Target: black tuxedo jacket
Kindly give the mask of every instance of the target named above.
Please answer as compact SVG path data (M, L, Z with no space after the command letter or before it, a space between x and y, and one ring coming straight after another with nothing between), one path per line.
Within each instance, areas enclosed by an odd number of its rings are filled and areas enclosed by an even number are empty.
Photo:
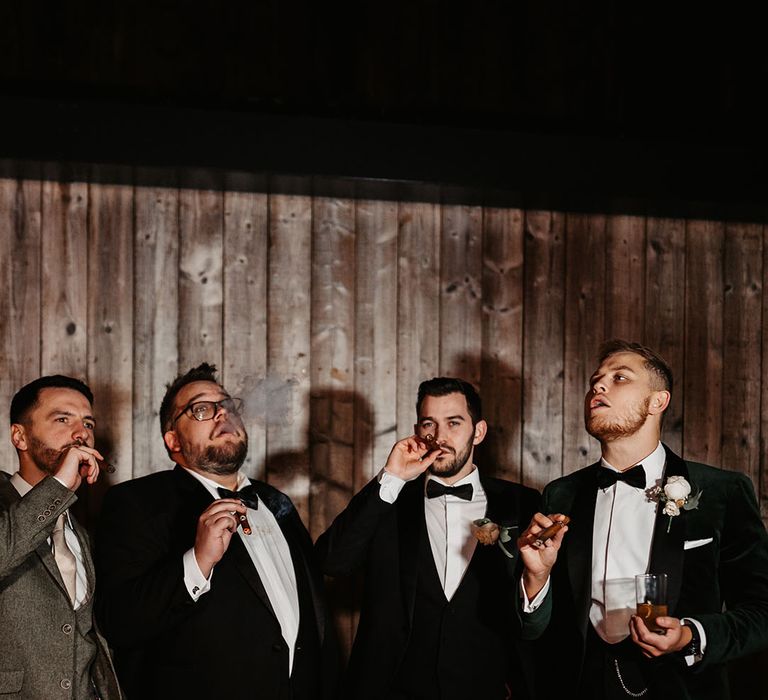
M214 567L210 590L193 603L183 582L183 554L194 545L198 517L213 500L209 492L180 466L112 487L104 500L96 550L99 590L96 603L97 615L114 650L118 675L129 699L178 698L277 699L313 700L333 696L336 666L334 637L326 613L321 575L313 563L311 540L288 497L263 482L253 482L261 499L273 513L290 547L299 592L300 624L292 674L288 677L288 650L263 585L239 536L234 536L222 560Z
M665 446L667 455L664 480L673 475L683 476L702 494L698 508L669 519L659 506L652 544L649 573L668 573L669 615L676 617L691 617L703 624L708 644L702 661L689 668L678 654L667 655L651 661L653 677L660 682L655 697L700 700L729 698L724 663L768 646L768 536L762 522L751 482L745 475L683 460ZM597 463L548 484L543 493L544 512L568 514L572 519L552 575L552 621L542 641L551 648L562 650L540 675L541 697L571 692L580 680L589 620L593 523L597 490L595 472L601 466ZM558 673L551 672L553 662L558 666Z
M316 548L325 573L331 576L343 576L360 569L365 571L364 592L360 620L344 685L344 695L356 699L401 697L391 690L395 675L402 684L403 662L411 638L420 636L414 629L414 608L417 595L419 569L424 570L419 557L431 557L424 512L424 476L405 484L394 504L388 504L379 498L379 484L376 478L360 491L317 542ZM519 654L513 648L513 640L525 636L536 636L543 630L535 624L543 618L538 612L525 616L525 625L520 620L517 557L510 560L496 547L477 545L470 566L476 575L482 595L468 602L460 596L461 586L452 599L451 606L460 600L474 608L460 612L477 616L488 633L487 639L474 639L456 629L447 647L461 673L451 689L450 697L486 700L490 696L483 691L489 676L498 676L502 689L505 682L518 686L512 697L524 697L526 682L513 672L521 666ZM487 495L487 517L500 524L525 528L540 502L540 495L535 490L498 479L480 478ZM503 639L504 643L492 648L493 639Z

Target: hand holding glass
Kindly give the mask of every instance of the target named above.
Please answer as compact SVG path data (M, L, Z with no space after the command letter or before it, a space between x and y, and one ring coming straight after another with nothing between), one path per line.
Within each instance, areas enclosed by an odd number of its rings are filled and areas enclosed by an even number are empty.
M650 631L659 634L664 634L666 630L656 625L656 617L668 616L667 593L667 574L646 574L635 576L636 592L637 614L643 621Z

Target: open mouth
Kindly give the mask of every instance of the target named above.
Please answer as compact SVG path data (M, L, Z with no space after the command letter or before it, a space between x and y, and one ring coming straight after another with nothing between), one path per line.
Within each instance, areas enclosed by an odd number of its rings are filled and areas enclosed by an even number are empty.
M610 407L610 405L604 398L600 397L595 397L590 401L589 406L590 410L595 410L604 407Z

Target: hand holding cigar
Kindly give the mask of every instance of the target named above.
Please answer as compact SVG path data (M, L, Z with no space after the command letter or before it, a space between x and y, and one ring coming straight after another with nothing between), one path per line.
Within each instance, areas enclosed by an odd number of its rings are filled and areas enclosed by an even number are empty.
M554 536L564 527L570 522L570 517L566 515L561 515L558 520L554 521L552 525L549 526L537 533L528 532L522 538L525 544L537 547L545 546L543 545Z

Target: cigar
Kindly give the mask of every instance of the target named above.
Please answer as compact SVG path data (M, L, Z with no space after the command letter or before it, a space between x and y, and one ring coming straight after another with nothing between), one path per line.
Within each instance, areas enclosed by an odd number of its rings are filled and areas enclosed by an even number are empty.
M249 524L247 518L246 514L238 514L238 523L242 528L244 535L252 535L252 529Z
M100 471L110 474L116 473L116 467L112 463L104 461L106 462L99 462ZM85 444L80 438L76 438L74 442L75 446L84 446Z
M442 450L441 446L437 443L434 434L427 434L420 438L423 443L425 443L427 447L427 452L420 458L422 459L431 453L435 451Z
M562 520L556 521L550 526L536 534L529 534L526 538L531 545L540 546L553 537L559 530L570 522L570 518L564 515Z

